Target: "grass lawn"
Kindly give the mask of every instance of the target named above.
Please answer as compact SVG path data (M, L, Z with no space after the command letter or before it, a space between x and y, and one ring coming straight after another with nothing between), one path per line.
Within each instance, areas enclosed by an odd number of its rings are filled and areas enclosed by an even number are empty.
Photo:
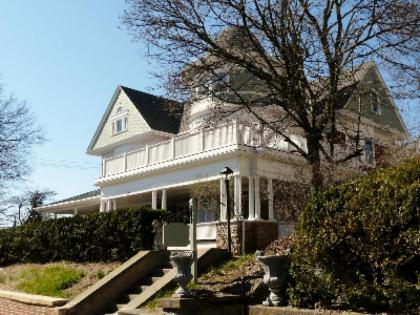
M0 289L56 297L68 298L70 299L77 295L110 272L120 264L118 263L81 263L59 262L61 263L35 264L24 264L8 266L0 269Z

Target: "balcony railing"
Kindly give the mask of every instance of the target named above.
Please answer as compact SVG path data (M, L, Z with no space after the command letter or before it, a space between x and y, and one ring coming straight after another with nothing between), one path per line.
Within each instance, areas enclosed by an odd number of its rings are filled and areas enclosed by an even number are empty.
M271 137L263 132L258 132L248 125L240 124L234 122L218 126L213 128L203 129L178 135L169 140L152 145L133 151L108 158L103 159L102 177L103 177L149 167L157 164L175 160L199 154L234 145L255 146L265 146L284 151L290 151L294 149L287 142L276 137ZM292 136L293 140L297 143L304 145L304 138L297 136Z

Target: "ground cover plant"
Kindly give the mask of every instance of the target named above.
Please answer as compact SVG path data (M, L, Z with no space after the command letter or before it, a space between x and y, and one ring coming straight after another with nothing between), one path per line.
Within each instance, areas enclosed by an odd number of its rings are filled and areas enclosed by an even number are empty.
M107 263L84 263L56 262L58 263L38 264L19 264L0 269L0 289L3 290L15 291L33 294L65 298L72 298L80 293L110 272L120 264L119 262Z
M404 313L418 311L420 306L420 288L419 284L420 264L420 159L416 158L397 167L376 170L369 175L332 188L314 198L306 207L297 226L292 255L292 272L294 280L289 291L291 303L296 306L307 307L323 306L329 308L346 308L360 311Z

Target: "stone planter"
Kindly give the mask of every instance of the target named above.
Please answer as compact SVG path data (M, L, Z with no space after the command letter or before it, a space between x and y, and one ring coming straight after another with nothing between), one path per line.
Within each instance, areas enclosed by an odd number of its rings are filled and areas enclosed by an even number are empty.
M276 256L264 256L257 252L256 257L257 261L261 264L263 268L265 273L263 279L264 284L267 285L270 291L270 294L267 299L263 303L263 305L272 306L280 306L286 303L282 295L284 295L286 287L286 281L289 263L289 255L287 254Z
M174 279L179 286L179 287L172 296L178 298L190 297L191 293L187 287L188 283L191 281L192 277L191 271L192 259L192 251L177 251L171 253L170 259L172 264L176 269L176 275Z

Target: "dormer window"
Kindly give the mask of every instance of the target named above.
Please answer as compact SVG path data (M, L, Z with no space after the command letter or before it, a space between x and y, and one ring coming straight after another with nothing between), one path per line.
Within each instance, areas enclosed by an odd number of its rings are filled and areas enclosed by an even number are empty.
M119 106L116 111L111 121L112 135L115 135L123 132L127 130L128 126L128 111L126 110L121 106Z
M372 90L370 94L371 100L371 108L372 112L373 112L378 115L381 115L381 101L379 95L376 91Z

